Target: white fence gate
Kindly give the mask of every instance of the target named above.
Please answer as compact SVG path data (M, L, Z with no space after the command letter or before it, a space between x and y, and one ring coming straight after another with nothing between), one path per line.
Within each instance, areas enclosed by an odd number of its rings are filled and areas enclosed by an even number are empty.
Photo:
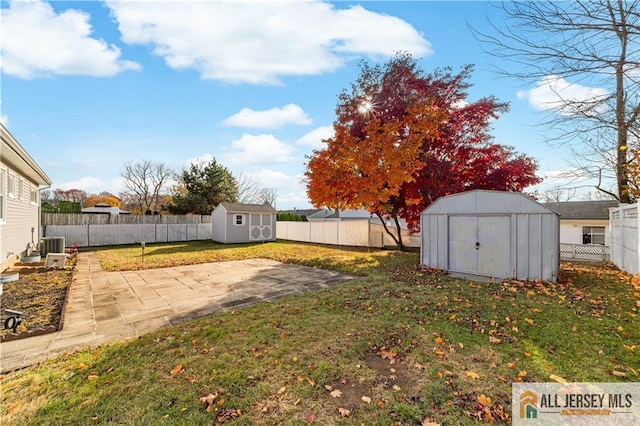
M611 249L611 260L618 268L634 275L640 273L640 241L638 229L638 218L640 210L640 203L630 205L620 205L619 207L610 209Z

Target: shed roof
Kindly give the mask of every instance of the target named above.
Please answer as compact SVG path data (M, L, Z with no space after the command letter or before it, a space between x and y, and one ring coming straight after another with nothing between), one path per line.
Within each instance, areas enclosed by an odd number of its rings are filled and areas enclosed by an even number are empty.
M565 202L543 203L543 205L555 211L560 214L561 219L590 220L609 220L609 208L619 206L618 202L614 200L599 200L597 201L577 201Z
M252 204L238 203L222 202L218 205L222 207L229 213L276 213L275 208L268 204Z
M504 191L484 190L471 190L438 198L435 202L425 209L421 214L500 214L523 213L540 213L557 214L556 212L535 201L529 197L521 193Z

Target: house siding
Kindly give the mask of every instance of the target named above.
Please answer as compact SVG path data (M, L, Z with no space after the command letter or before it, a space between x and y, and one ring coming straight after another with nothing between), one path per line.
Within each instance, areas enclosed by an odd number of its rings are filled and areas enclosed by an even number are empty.
M582 231L584 226L590 226L605 227L605 245L610 247L610 232L609 221L599 220L577 220L579 219L572 220L568 219L564 220L561 217L560 222L560 242L567 244L582 244Z
M249 214L235 213L227 213L226 218L227 235L226 242L229 243L244 243L249 241ZM234 220L236 215L240 214L244 217L242 225L235 225Z
M14 195L9 195L7 190L5 198L6 202L6 221L0 225L0 257L3 261L0 265L0 270L4 270L12 266L25 252L28 244L32 242L32 238L31 229L34 228L33 239L34 244L38 244L39 240L39 205L31 202L31 190L37 189L38 185L34 182L32 182L15 170L3 163L1 167L7 171L7 175L12 175L16 177L15 185L16 191Z

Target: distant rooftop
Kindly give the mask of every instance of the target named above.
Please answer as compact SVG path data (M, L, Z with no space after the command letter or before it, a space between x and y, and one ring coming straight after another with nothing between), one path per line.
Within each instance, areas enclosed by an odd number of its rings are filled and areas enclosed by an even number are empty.
M616 207L620 204L614 200L603 200L601 201L575 201L565 202L543 203L542 204L552 210L560 214L560 219L572 219L595 220L609 220L609 207Z

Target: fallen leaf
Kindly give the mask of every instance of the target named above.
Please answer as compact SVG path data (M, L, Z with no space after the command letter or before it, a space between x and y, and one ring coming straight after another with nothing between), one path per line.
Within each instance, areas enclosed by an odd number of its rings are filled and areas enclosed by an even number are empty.
M495 344L499 344L503 341L502 340L493 336L489 336L489 339L490 343Z
M511 363L507 363L507 367L512 368L514 368L516 364L514 363L516 362L509 362Z
M307 422L312 423L314 420L316 415L314 414L316 413L311 413L307 416L306 420Z
M490 407L491 405L491 398L488 397L484 394L482 394L477 396L477 401L481 404L486 407Z
M299 398L294 402L294 406L300 405L299 404L301 401L301 399Z
M187 407L183 407L183 409L182 407L180 411L182 412L187 411Z
M521 370L518 374L518 376L523 378L527 376L527 371L523 370Z
M531 325L532 325L536 324L533 322L535 321L529 318L525 318L525 322L526 322Z
M294 356L292 359L292 360L294 363L298 362L298 360L297 356Z
M284 386L280 388L277 393L278 395L282 395L286 390L286 386L285 388Z
M310 386L314 387L315 386L315 382L312 378L308 378L306 379L307 381L310 385Z
M558 376L554 374L552 374L551 376L550 374L550 379L563 384L568 384L568 381L562 377Z
M635 344L630 346L623 344L624 349L631 351L634 351L636 347L636 345Z
M440 337L436 337L435 339L435 343L437 344L441 344L443 343L443 339Z
M202 397L200 397L199 401L205 404L205 410L206 412L210 412L212 411L214 407L214 403L215 399L219 396L218 392L215 392L215 394L211 394L211 393L206 396Z
M183 371L183 367L181 364L178 364L170 371L170 375L175 375Z
M20 404L19 402L15 402L9 406L6 411L6 414L10 414L17 409Z
M458 345L460 349L464 349L464 344L461 342L459 342Z
M472 371L468 371L467 370L466 375L472 379L477 379L481 376L479 374Z
M88 369L90 367L86 364L82 363L80 363L78 367L80 370L84 370L83 371Z
M88 376L87 379L91 381L96 380L100 377L99 376L94 374L92 374Z
M527 296L531 297L536 295L535 291L531 290L530 290L526 292Z
M327 384L328 385L324 385L325 389L329 391L333 390L333 387L332 386Z
M341 417L349 417L350 413L350 410L343 408L338 408L339 413Z
M432 421L431 419L427 418L425 418L421 424L421 426L440 426L440 424Z
M397 385L393 385L393 390L398 391L402 390L401 389L401 387Z
M382 359L394 359L397 354L397 352L393 350L383 350L382 349L381 354Z
M626 377L626 373L624 372L622 372L614 370L610 372L613 376L620 377Z
M337 398L342 396L342 392L340 390L336 389L332 391L331 390L330 394L333 398Z
M367 396L362 396L361 399L363 402L367 403L367 404L371 402L371 398Z

